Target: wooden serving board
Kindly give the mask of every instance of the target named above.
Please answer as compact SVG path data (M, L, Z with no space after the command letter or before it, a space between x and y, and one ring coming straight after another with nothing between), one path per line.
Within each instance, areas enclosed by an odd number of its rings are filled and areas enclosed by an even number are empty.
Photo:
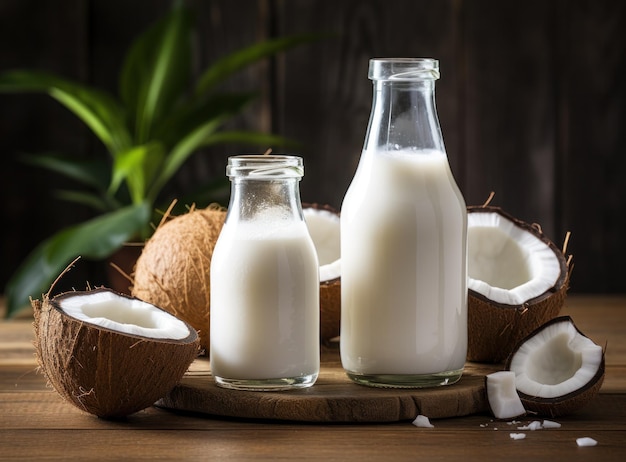
M201 358L195 361L178 386L156 404L160 407L180 411L188 411L201 414L251 419L270 419L307 422L390 422L412 420L419 414L432 418L442 418L462 416L489 411L485 388L485 375L502 368L498 365L467 363L463 377L454 385L425 389L390 389L369 387L356 384L347 377L341 365L338 350L325 348L323 352L320 374L316 383L310 388L291 391L268 392L231 390L218 387L211 376L209 361Z

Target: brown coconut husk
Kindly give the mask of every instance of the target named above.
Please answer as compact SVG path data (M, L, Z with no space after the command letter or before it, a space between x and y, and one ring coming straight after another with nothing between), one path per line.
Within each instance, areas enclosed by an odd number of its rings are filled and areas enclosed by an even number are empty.
M153 339L110 330L72 318L61 309L59 303L66 298L110 289L99 288L86 292L69 292L50 298L46 295L40 300L30 301L34 310L35 342L37 361L48 382L61 396L81 410L108 419L121 418L148 407L168 393L180 380L197 355L199 344L197 333L191 326L187 325L190 335L182 340ZM119 293L120 297L131 298Z
M340 335L341 301L341 279L337 278L329 281L320 282L320 335L322 342L327 343L336 337Z
M509 305L497 303L470 289L468 291L468 347L467 360L476 362L501 363L507 358L517 343L546 322L558 316L565 302L573 267L571 255L566 258L566 250L569 237L568 233L562 250L557 248L553 242L542 232L540 226L526 223L505 212L499 207L485 205L468 207L468 213L497 213L536 236L552 249L559 260L561 271L559 277L554 286L542 294L519 305Z
M133 276L132 295L160 307L192 325L199 333L201 346L207 353L209 349L210 321L210 266L214 247L225 220L227 211L222 207L213 205L203 209L192 209L187 213L162 221L146 244L136 264Z

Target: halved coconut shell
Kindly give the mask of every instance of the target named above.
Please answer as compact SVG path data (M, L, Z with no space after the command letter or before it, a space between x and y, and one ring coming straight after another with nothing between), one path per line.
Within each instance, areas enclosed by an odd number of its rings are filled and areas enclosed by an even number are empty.
M603 383L605 372L605 357L603 349L580 331L569 316L563 316L552 319L534 331L518 344L506 362L506 369L515 373L515 386L522 402L527 411L550 417L556 417L570 414L585 406L599 391Z
M340 335L341 294L340 253L340 215L338 211L329 205L312 204L306 203L303 206L303 213L312 239L317 251L320 267L320 337L324 343Z
M504 361L517 343L535 329L559 314L564 303L569 285L571 266L564 254L536 225L532 225L515 218L498 207L490 206L469 206L468 214L468 361L498 363Z
M48 381L60 395L80 409L103 418L120 418L146 408L167 394L180 380L198 353L199 345L198 335L190 325L159 308L137 299L102 288L93 290L71 292L32 301L35 318L35 344L38 362Z

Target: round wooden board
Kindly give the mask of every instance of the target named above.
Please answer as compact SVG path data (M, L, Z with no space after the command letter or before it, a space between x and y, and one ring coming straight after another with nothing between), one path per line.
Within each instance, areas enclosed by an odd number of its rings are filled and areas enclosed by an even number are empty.
M325 351L322 357L322 365L317 382L310 388L291 391L269 392L238 391L221 388L216 385L210 373L209 360L197 359L179 384L165 397L157 402L157 406L169 409L210 415L252 419L270 419L307 422L393 422L414 419L419 414L432 418L444 418L469 415L489 411L485 388L485 375L500 369L498 365L467 363L463 377L454 385L425 389L389 389L368 387L356 384L348 379L340 363L338 351Z

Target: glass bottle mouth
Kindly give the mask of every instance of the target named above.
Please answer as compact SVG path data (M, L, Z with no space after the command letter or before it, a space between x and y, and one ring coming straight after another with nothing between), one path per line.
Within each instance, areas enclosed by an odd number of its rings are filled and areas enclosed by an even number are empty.
M372 80L395 81L410 81L437 80L440 76L438 60L430 58L374 58L369 61L369 70L368 77Z
M226 175L230 178L243 178L263 180L273 179L300 178L304 175L303 159L299 156L285 155L237 155L228 158L228 164L226 170Z

